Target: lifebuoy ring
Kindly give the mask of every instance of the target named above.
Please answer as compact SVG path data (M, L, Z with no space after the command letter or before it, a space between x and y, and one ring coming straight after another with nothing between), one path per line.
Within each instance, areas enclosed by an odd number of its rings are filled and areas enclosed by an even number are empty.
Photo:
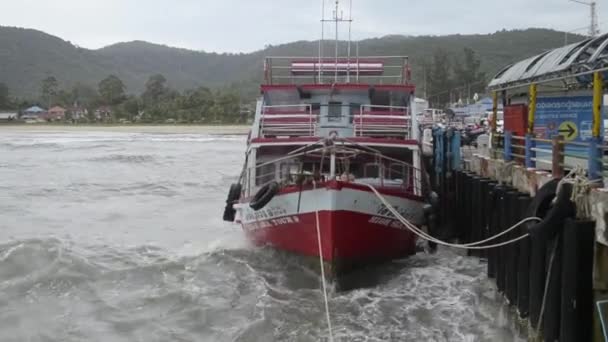
M226 201L226 205L223 216L223 220L229 222L234 222L236 210L233 207L234 202L240 198L242 186L238 183L233 183L230 187Z
M566 183L561 185L559 193L557 193L558 189L559 179L553 179L545 184L538 190L529 207L529 217L533 216L541 218L541 222L527 225L530 234L533 239L540 239L547 240L555 236L559 231L565 219L569 217L574 217L576 213L576 209L575 205L570 199L572 192L572 184Z
M275 196L279 189L279 184L276 182L272 182L265 185L259 189L250 203L249 206L256 211L261 209L268 204L273 197Z

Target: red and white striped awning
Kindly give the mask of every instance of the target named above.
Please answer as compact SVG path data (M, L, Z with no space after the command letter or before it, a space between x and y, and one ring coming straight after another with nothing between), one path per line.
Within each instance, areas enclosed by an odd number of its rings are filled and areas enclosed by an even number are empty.
M334 75L336 72L340 75L346 75L346 73L364 75L382 75L384 70L384 63L381 61L359 60L361 61L351 60L345 60L331 61L309 61L293 61L291 64L291 73L294 75L314 75L319 73L320 70L323 75Z

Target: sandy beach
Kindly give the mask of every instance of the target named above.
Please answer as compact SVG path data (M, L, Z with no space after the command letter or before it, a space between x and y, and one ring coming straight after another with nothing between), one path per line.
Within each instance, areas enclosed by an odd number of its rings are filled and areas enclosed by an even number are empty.
M223 126L201 125L37 125L21 124L19 125L0 125L0 134L4 132L83 132L87 131L96 132L117 132L140 133L160 133L205 134L230 135L246 135L251 127L247 125L227 125Z

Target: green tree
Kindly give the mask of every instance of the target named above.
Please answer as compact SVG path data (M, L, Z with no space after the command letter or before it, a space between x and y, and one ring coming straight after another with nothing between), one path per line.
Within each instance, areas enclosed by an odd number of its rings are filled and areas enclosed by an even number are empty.
M146 100L152 103L157 103L162 97L168 93L168 89L166 84L167 82L166 78L162 74L158 74L151 76L148 80L145 85L146 89L143 95L144 100Z
M450 94L452 83L450 77L450 64L447 52L442 49L437 49L434 54L428 77L429 99L433 106L443 108L450 102Z
M118 77L114 75L110 75L101 81L98 86L100 95L105 105L116 105L124 101L125 97L125 86L123 82Z
M140 101L137 97L133 96L130 96L123 102L122 107L122 111L126 114L126 118L130 121L134 121L133 120L139 113L141 107Z
M90 106L95 103L99 101L99 94L95 88L85 84L78 82L73 87L71 91L72 101L81 105L86 106Z
M466 95L467 98L471 98L475 92L483 92L487 81L486 73L480 71L481 69L481 61L478 57L473 49L466 47L463 50L463 57L462 64L458 58L454 64L454 76L455 86L459 88L460 92Z
M11 106L9 96L9 89L7 85L3 83L0 83L0 109L7 109Z
M50 76L42 80L41 88L42 98L49 108L52 104L52 100L53 101L58 92L58 81L54 76Z

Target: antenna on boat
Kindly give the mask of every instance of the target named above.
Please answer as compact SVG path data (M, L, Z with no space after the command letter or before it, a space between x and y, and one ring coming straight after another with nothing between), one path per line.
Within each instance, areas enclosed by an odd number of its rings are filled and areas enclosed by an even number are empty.
M349 26L348 35L347 56L347 76L346 83L350 83L350 75L351 55L351 38L352 18L352 0L350 0L349 3L349 20L348 18Z
M323 55L323 51L324 31L324 27L325 21L324 16L325 0L322 0L322 4L321 29L321 38L319 42L319 58L318 62L319 66L318 77L318 81L319 83L323 83L322 74L323 63L322 62Z
M348 56L347 67L347 82L350 82L350 67L351 41L352 11L352 0L350 0L349 19L344 19L343 12L339 12L339 0L335 0L335 10L334 8L332 19L324 20L324 14L325 0L322 0L322 17L321 22L322 26L321 35L321 39L319 42L319 82L322 83L323 54L324 28L324 22L333 22L335 25L335 48L334 83L337 83L339 70L338 66L339 56L339 23L344 22L349 22L348 44L347 51Z
M335 0L335 9L333 17L333 21L335 21L335 63L334 67L335 71L335 76L334 83L337 83L338 77L338 63L339 41L339 21L341 21L343 17L338 15L339 7L339 0Z

